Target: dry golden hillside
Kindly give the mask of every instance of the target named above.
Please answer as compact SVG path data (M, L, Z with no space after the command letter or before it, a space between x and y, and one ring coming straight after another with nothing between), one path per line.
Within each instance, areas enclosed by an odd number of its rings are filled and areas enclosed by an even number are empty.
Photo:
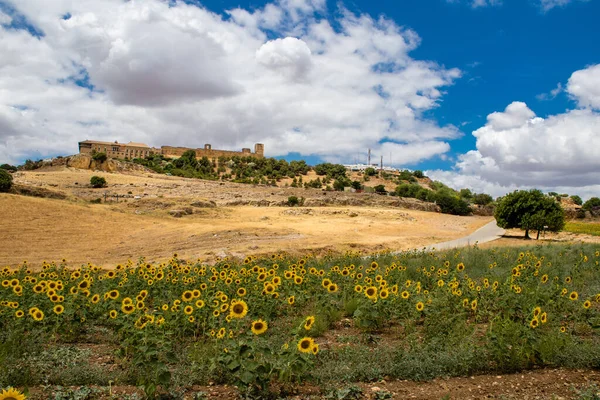
M6 194L0 195L0 208L5 216L0 234L0 265L16 265L25 260L32 264L65 258L71 265L92 262L108 266L144 256L150 261L167 259L176 251L181 257L209 259L226 255L243 255L281 251L289 252L362 250L372 251L409 249L465 236L492 219L488 217L459 217L390 206L387 199L377 195L325 194L316 190L288 189L203 181L151 174L133 175L103 173L109 183L107 189L91 189L87 183L94 172L64 168L55 170L20 172L15 175L15 183L67 194L67 200L39 198ZM335 198L334 206L317 206L296 208L275 205L282 203L290 194L297 194L318 205L325 199ZM102 196L106 193L127 196L118 202L92 204L88 201ZM191 213L176 219L169 213L174 210L186 210ZM200 199L200 203L213 201L216 207L195 207L191 205Z

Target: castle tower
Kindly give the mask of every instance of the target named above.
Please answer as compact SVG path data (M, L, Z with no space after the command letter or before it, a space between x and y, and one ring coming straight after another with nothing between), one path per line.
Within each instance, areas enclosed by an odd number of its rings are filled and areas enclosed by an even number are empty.
M256 155L260 157L264 157L264 144L258 143L256 143L255 146L255 151L254 151Z

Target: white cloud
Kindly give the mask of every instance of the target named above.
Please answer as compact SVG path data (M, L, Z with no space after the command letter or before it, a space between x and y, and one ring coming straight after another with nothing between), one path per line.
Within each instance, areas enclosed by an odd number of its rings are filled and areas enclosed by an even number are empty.
M494 6L499 6L503 4L503 0L446 0L447 3L462 3L469 4L473 9L478 8Z
M349 162L369 148L376 154L398 153L392 157L399 163L409 163L441 155L449 150L448 141L461 135L455 126L440 126L422 115L438 105L444 87L450 85L462 74L429 61L414 60L408 53L421 43L418 34L382 17L376 19L342 10L333 23L319 16L327 12L324 0L282 0L253 11L230 9L228 19L195 6L158 0L124 2L120 0L54 0L11 0L14 7L45 35L37 39L24 30L0 30L0 161L13 163L32 158L77 152L77 142L86 139L138 141L154 145L200 146L210 142L215 147L238 149L263 141L270 156L296 152ZM94 92L75 84L86 79L95 88Z
M0 25L10 25L12 21L12 17L0 11Z
M304 41L296 38L286 37L287 38L273 40L266 43L259 48L256 52L256 58L258 62L270 70L277 71L294 79L304 79L312 66L311 51Z
M575 1L576 0L540 0L540 4L541 8L545 11L548 11L556 7L563 7ZM588 0L578 0L581 1L590 1Z
M549 93L544 93L536 95L536 98L541 101L545 101L552 100L565 90L565 89L562 84L563 83L558 83L556 88L552 89Z
M597 154L597 150L600 146L600 114L589 107L571 110L564 113L543 118L538 117L524 102L513 102L502 112L495 112L489 115L486 124L472 133L477 138L476 149L461 155L453 171L427 171L433 178L441 180L455 187L471 187L479 191L486 191L495 195L499 195L518 188L535 188L587 195L599 193L598 174L600 170L600 158ZM580 105L597 106L593 83L597 76L597 65L574 73L569 81L567 89Z
M472 0L471 6L474 8L492 6L497 6L502 4L502 0Z
M446 0L446 2L451 3L465 3L470 5L473 9L479 8L495 6L500 6L503 4L503 0ZM550 10L556 7L563 7L577 0L537 0L540 8L545 12ZM582 1L586 2L591 0L579 0L577 1Z
M572 74L568 82L566 91L578 102L580 107L591 107L596 109L600 109L600 64L597 64L582 70L577 71Z

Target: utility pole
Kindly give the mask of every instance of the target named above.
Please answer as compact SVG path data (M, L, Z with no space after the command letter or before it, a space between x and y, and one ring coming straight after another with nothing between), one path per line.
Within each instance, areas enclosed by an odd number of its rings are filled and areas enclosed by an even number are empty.
M383 168L383 156L381 156L380 166L380 170L384 169Z
M371 150L369 147L368 152L368 163L367 163L369 167L371 164Z

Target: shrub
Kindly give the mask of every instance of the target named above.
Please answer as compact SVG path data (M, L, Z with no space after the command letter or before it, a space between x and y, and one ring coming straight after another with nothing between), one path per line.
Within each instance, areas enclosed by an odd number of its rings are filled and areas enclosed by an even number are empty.
M490 204L493 200L492 196L489 195L484 193L480 193L482 194L475 194L472 199L474 204L480 205L484 206Z
M97 176L92 176L90 180L90 184L95 188L99 188L106 187L107 185L105 178Z
M581 206L583 203L583 202L580 196L576 195L572 195L574 196L570 196L571 200L577 205Z
M600 207L600 198L596 197L592 197L583 204L582 209L588 211L592 211L594 208L599 207Z
M288 199L287 204L292 207L295 206L299 205L300 201L297 196L289 196Z
M384 185L381 184L374 187L376 193L379 194L387 194L387 192Z
M107 156L106 153L102 152L96 152L92 154L92 159L95 161L102 163L106 161L107 160Z
M413 172L413 176L417 178L424 178L424 173L420 170L416 170Z
M365 169L364 174L367 176L374 176L378 173L377 172L374 168L370 167L369 167Z
M11 172L15 172L17 171L17 167L9 164L2 164L1 166L0 164L0 169L6 170Z
M0 169L0 192L7 192L11 189L12 185L12 180L13 180L12 176L9 172L4 169Z
M465 216L470 214L471 210L469 206L465 201L450 194L442 191L435 195L435 199L436 203L440 206L442 213L448 214Z

